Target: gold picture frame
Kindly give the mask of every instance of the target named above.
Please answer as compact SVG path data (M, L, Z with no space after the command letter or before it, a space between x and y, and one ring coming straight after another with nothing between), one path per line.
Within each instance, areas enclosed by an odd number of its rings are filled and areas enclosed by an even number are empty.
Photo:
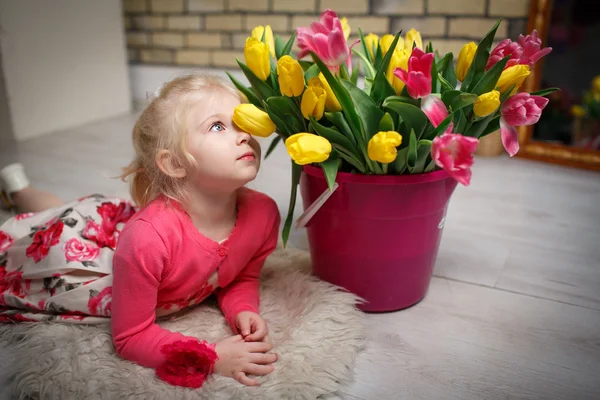
M578 148L532 140L533 126L518 126L520 149L516 156L519 157L584 169L600 171L600 151ZM536 29L541 39L545 44L548 33L552 8L552 0L531 0L530 5L527 32ZM523 89L527 92L533 92L539 90L541 80L544 57L539 62L535 64L528 79L525 81Z

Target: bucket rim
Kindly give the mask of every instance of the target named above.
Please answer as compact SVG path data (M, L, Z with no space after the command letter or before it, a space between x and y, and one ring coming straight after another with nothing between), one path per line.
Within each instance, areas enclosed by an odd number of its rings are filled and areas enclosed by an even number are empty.
M345 172L338 172L336 178L337 183L352 183L361 184L384 185L418 184L438 181L450 178L450 175L444 169L420 174L392 175L380 175L358 174L353 174ZM302 170L308 175L326 180L322 168L312 165L303 165Z

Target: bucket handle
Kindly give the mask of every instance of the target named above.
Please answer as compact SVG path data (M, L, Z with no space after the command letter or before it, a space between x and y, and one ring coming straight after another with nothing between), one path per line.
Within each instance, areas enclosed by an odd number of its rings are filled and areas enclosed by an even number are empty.
M295 229L300 229L308 226L309 222L312 218L317 212L325 203L333 193L340 185L336 181L330 191L328 187L311 205L310 205L300 217L296 220Z

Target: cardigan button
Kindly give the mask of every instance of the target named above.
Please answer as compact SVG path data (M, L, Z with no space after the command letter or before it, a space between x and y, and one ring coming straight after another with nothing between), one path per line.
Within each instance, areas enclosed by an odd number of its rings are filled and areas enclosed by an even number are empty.
M218 252L219 256L223 257L227 255L227 250L223 248L220 248Z

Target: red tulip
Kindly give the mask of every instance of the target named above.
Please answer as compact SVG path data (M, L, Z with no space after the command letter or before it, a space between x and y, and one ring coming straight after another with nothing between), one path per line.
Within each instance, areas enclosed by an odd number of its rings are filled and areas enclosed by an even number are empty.
M471 177L471 167L474 163L473 153L477 150L478 138L467 137L460 134L446 133L435 138L432 143L432 158L438 166L442 168L451 176L464 186L469 186Z
M315 53L326 65L332 69L337 71L340 65L345 63L350 70L351 64L350 48L359 41L356 41L349 47L346 41L340 19L334 11L328 9L321 14L320 21L312 23L310 27L298 27L297 32L298 44L300 51L297 58L302 58L311 51Z
M408 62L408 71L405 70L399 67L394 70L394 75L404 82L410 96L416 99L426 97L431 93L432 87L431 67L434 60L434 53L425 53L418 48L414 48Z
M521 92L507 99L502 106L501 111L500 128L502 141L505 148L511 157L519 151L518 134L514 126L532 125L538 122L541 116L543 110L550 100L540 96L531 95L525 92Z

